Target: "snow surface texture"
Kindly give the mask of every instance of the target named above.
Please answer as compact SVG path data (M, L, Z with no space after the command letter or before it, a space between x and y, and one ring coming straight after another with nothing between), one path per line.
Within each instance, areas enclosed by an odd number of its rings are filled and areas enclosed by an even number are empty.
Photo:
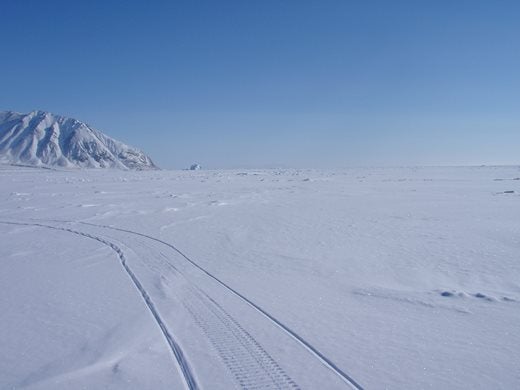
M0 113L0 161L13 164L23 164L46 167L81 168L111 168L144 170L156 168L151 159L142 152L113 139L77 120L64 117L41 111L34 111L28 114L6 111Z
M357 169L338 171L277 170L241 171L54 171L4 166L0 171L0 314L0 389L170 389L293 388L312 389L520 389L520 168L512 167Z

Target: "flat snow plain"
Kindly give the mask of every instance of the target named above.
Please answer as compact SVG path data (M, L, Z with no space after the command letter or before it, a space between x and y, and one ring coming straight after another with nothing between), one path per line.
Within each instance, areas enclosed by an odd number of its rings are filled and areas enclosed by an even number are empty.
M60 171L3 166L0 170L0 389L191 389L272 388L333 389L520 389L520 167L366 168L324 171L312 170L272 170L176 172Z

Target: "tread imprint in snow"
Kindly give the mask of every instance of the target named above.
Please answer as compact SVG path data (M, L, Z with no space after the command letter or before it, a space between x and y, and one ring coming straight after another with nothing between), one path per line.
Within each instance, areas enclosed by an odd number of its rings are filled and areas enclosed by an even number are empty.
M248 331L243 328L223 307L203 292L196 291L192 288L183 304L186 309L193 317L196 323L201 329L217 352L219 356L235 378L241 388L250 389L299 389L298 385L291 379L279 365Z

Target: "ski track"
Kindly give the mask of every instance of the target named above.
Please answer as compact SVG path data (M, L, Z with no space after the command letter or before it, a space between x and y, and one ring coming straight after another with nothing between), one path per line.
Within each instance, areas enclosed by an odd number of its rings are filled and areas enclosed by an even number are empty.
M146 238L160 243L172 249L180 255L192 265L215 281L220 285L251 307L297 342L313 355L324 365L340 378L344 382L351 387L357 390L363 390L363 387L349 375L338 367L338 366L294 331L256 304L218 278L202 267L186 255L175 246L158 238L138 232L106 225L95 224L87 222L63 221L59 222L78 223L95 227L105 228L132 234Z
M155 320L165 338L182 374L186 387L191 390L198 390L199 388L187 360L184 355L183 351L174 339L171 333L162 319L151 298L137 277L128 265L123 251L115 244L100 237L76 230L37 223L28 223L0 221L1 224L37 227L50 229L67 232L88 238L96 241L108 247L118 255L121 264L123 268L132 281Z

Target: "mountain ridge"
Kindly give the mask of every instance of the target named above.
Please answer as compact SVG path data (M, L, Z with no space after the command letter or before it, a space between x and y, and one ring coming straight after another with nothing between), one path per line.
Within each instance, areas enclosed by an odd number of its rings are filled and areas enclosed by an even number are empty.
M71 168L107 168L141 170L149 170L158 169L151 159L139 149L127 145L104 134L82 121L40 110L35 110L27 114L11 111L0 111L0 163L23 164L35 166Z

